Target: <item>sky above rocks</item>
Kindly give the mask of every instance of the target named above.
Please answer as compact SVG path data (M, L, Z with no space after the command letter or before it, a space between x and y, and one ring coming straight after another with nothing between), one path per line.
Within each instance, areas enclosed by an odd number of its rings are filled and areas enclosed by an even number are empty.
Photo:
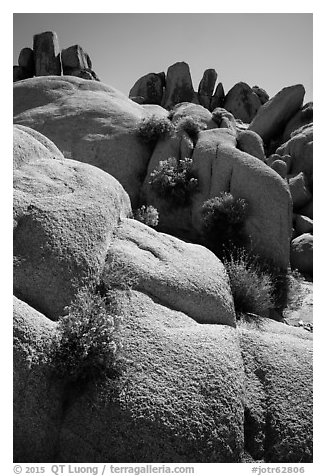
M52 30L57 33L61 50L78 43L90 54L94 70L103 82L115 87L127 95L137 79L150 72L167 71L168 67L178 61L186 61L189 65L195 90L197 90L199 82L205 69L214 68L218 74L218 81L222 82L226 93L236 82L243 81L252 86L257 85L265 89L271 97L284 87L300 83L304 85L306 92L304 102L312 101L313 51L313 15L308 13L163 13L15 13L13 17L13 63L17 64L20 50L24 47L32 47L34 34Z

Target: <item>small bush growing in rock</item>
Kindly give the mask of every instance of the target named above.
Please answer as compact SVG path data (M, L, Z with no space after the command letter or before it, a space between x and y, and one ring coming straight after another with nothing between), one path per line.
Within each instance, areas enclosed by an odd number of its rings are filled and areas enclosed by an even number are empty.
M171 205L178 207L186 206L190 204L193 194L198 190L199 184L198 179L195 173L192 169L193 165L192 159L188 158L182 159L178 161L176 158L172 157L160 162L158 168L154 170L151 174L149 182L153 190L159 197L164 199Z
M148 118L144 118L140 123L137 129L137 134L145 143L152 144L156 143L160 137L171 133L174 131L174 127L171 121L167 118L159 118L154 115Z
M125 271L124 266L112 262L109 267L111 271L106 280L105 285L90 278L78 291L72 304L66 308L67 314L59 319L56 333L51 350L51 364L54 372L59 378L63 378L70 382L79 382L98 379L107 376L111 378L119 374L119 355L122 348L121 335L120 331L122 319L119 313L115 290L129 290L135 281L129 271Z
M274 290L272 279L268 273L262 271L256 258L249 255L242 249L232 253L224 262L224 265L228 274L236 312L239 318L242 314L250 313L262 316L266 315L267 312L274 307L274 300L273 296Z
M235 198L231 193L223 192L218 196L204 202L201 210L202 224L202 233L206 246L219 256L226 252L234 247L243 247L246 243L247 239L244 233L244 226L247 215L248 205L244 199L240 198Z
M53 356L53 366L56 374L71 381L75 381L98 376L114 370L117 355L121 347L119 332L121 322L119 317L110 308L105 297L101 297L96 291L94 285L89 285L83 287L79 290L73 303L67 308L68 314L60 318L58 324Z
M200 131L207 129L207 125L198 119L196 119L191 116L184 116L179 119L176 124L176 131L183 131L187 133L192 141L195 143L197 142Z
M134 215L134 219L138 220L146 225L154 228L158 225L159 221L159 214L156 208L150 205L148 206L142 205L139 209L135 210Z

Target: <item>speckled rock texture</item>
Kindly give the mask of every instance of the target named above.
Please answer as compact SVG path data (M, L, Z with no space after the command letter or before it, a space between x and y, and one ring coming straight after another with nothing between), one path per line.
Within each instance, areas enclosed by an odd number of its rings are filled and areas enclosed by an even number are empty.
M141 292L118 293L120 311L123 316L124 370L118 378L85 385L77 390L70 388L68 393L64 382L54 381L46 371L46 366L34 363L28 373L28 386L21 384L29 356L33 355L41 360L46 356L45 342L50 342L54 324L19 300L15 301L18 315L16 329L15 360L18 371L16 384L21 391L16 394L17 409L15 431L15 462L120 462L143 463L150 462L177 463L241 462L244 451L253 458L270 462L297 463L312 462L312 350L311 333L262 318L250 324L243 323L236 329L229 326L197 323L184 313L167 308Z
M32 78L27 81L14 83L14 123L30 127L40 132L53 141L67 158L93 165L113 175L122 185L130 196L133 206L137 204L140 187L145 174L151 151L137 136L136 129L142 118L152 114L115 89L98 82L86 80L71 76L49 76Z

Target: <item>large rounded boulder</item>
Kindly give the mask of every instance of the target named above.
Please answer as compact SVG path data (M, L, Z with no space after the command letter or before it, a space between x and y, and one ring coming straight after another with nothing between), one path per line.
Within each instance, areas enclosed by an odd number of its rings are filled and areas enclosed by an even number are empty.
M136 130L138 125L143 117L147 117L147 111L114 88L95 81L90 81L70 76L48 76L31 78L27 81L14 83L14 123L30 127L40 132L53 141L63 154L67 158L91 164L113 175L123 186L129 195L133 204L137 203L138 195L143 177L146 173L147 164L150 157L150 148L137 137Z
M112 177L98 168L75 161L62 158L53 144L47 148L44 144L50 142L45 138L38 140L40 134L28 129L15 126L14 131L14 198L14 290L15 294L49 317L56 319L73 298L77 287L88 274L97 273L103 267L108 244L115 226L122 217L128 215L131 210L129 198L119 183Z
M229 192L236 198L243 198L248 202L249 211L245 228L255 251L284 269L288 267L292 219L292 203L288 185L278 174L263 162L263 153L260 142L252 132L238 133L230 123L230 127L220 127L200 132L196 143L189 142L189 137L180 134L159 141L151 157L143 188L144 199L159 210L160 220L159 226L161 231L176 234L183 238L202 241L202 224L201 211L204 202L224 192ZM198 182L198 187L187 206L172 206L165 198L158 195L151 185L152 173L159 168L161 162L172 156L178 159L191 158L193 163L193 170ZM258 158L236 147L240 145L260 157Z
M48 156L42 157L44 145L25 129L15 126L15 145L17 167L14 172L14 289L15 295L52 319L56 319L64 313L64 308L72 302L78 288L90 276L103 276L104 283L107 264L117 257L123 263L138 277L140 288L154 295L172 308L182 310L200 322L219 322L234 326L235 320L233 301L227 275L221 262L209 251L201 247L184 243L176 238L163 235L133 220L125 220L131 213L130 202L127 194L115 179L98 168L75 161Z
M170 309L149 295L134 291L128 293L119 291L117 295L120 315L124 317L121 332L124 348L123 355L124 367L119 376L73 387L66 379L52 381L46 365L36 362L47 362L48 352L55 329L52 322L18 300L17 340L14 357L18 370L17 416L14 429L15 447L14 460L38 462L88 462L135 463L158 462L173 463L244 462L243 458L268 462L303 463L312 461L312 340L309 332L265 319L256 320L250 324L243 323L236 329L229 326L198 323L182 312ZM19 381L32 355L34 360L28 374L28 386L22 386Z

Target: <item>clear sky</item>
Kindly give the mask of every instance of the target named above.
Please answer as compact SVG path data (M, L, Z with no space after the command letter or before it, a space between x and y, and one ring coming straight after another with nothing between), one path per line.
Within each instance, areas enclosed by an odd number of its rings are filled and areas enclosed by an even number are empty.
M32 47L34 34L50 30L57 32L61 49L76 44L81 45L90 55L94 70L103 82L115 87L127 95L138 78L150 72L166 71L169 66L178 61L185 61L189 64L195 91L205 69L215 68L226 92L237 82L243 81L252 86L257 85L264 88L271 97L284 87L299 83L303 84L306 90L305 102L312 100L313 74L313 15L308 13L127 13L14 13L13 18L13 63L17 64L20 50L27 46Z

